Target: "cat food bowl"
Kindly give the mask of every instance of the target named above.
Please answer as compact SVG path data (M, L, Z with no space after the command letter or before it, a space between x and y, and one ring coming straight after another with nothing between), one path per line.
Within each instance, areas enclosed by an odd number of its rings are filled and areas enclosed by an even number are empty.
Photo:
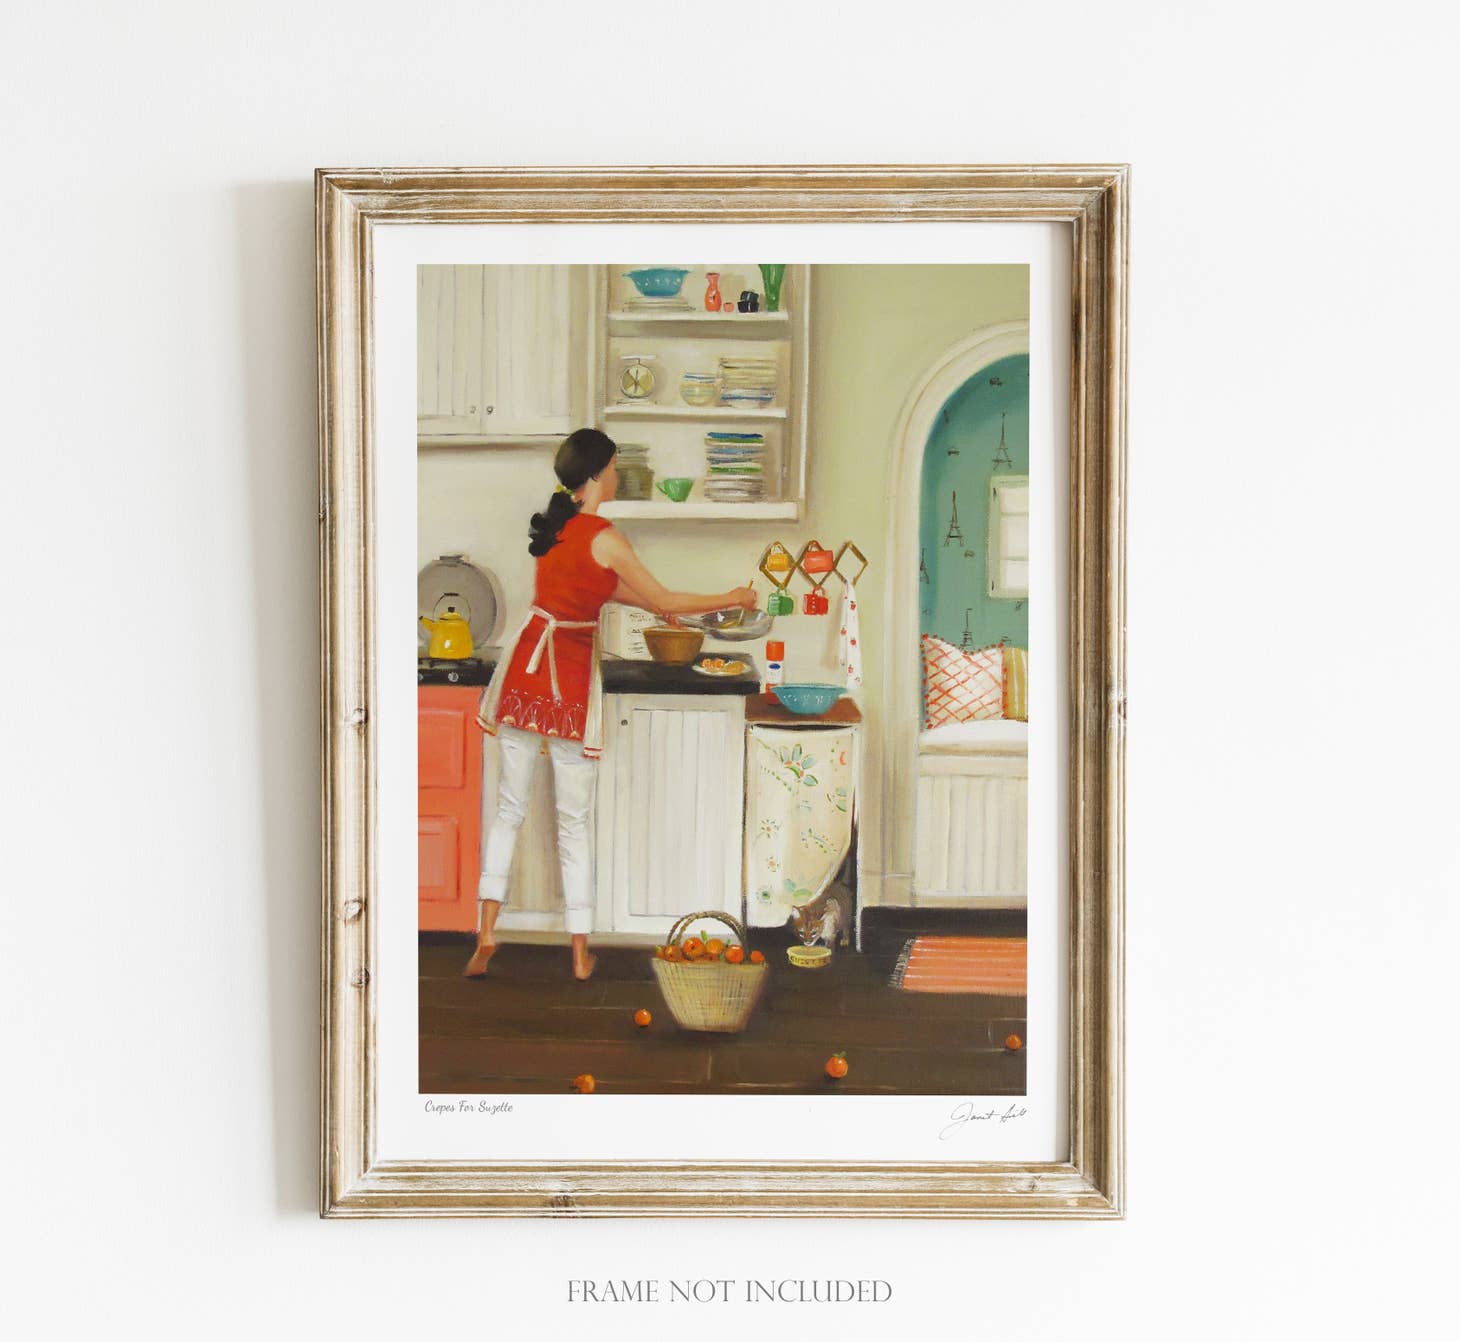
M830 963L832 956L831 948L821 945L806 946L792 946L787 949L788 959L793 966L808 968L824 968Z

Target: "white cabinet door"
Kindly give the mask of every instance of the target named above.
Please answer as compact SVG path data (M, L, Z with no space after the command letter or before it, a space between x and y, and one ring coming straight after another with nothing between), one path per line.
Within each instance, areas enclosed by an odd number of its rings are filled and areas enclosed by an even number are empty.
M495 364L495 393L489 427L492 432L515 435L565 435L577 427L576 383L586 361L582 347L586 332L577 298L586 291L586 276L575 278L573 268L561 266L499 266L490 268L488 283L488 307L492 317Z
M558 266L423 266L418 268L418 435L426 438L487 440L533 436L563 436L582 419L587 362L587 269Z
M428 266L417 268L418 356L417 413L420 436L472 436L480 434L486 408L492 403L491 370L486 355L488 344L488 316L485 266Z
M744 701L738 696L624 696L609 696L605 703L605 775L600 777L597 808L599 907L606 910L614 931L646 932L662 940L677 916L702 910L724 910L740 917L744 788Z

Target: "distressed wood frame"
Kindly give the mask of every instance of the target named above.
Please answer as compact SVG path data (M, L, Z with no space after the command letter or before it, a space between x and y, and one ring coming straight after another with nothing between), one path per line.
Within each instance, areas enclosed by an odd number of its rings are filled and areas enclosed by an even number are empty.
M1114 1218L1124 1207L1123 956L1128 170L1127 166L884 166L320 170L316 175L317 290L320 466L322 841L321 944L321 1215L329 1217L436 1216L672 1216ZM376 225L514 222L890 222L981 220L1064 222L1072 226L1070 483L1070 832L1068 1158L1054 1163L697 1163L693 1198L680 1195L664 1174L678 1163L381 1161L375 1151L374 849L377 822L371 713L375 684L373 549L374 388L372 238Z

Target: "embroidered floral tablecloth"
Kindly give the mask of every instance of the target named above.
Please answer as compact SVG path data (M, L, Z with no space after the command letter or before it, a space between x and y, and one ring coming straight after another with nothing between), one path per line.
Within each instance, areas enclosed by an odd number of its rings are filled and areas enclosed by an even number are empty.
M823 891L835 875L850 848L855 729L800 729L754 726L749 729L746 867L748 921L753 926L783 925L793 906L805 903Z

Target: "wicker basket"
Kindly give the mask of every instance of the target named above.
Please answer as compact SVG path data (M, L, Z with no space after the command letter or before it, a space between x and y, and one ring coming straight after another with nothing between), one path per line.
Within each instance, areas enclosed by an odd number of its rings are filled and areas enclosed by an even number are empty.
M656 957L650 962L669 1011L682 1029L715 1032L738 1032L745 1027L764 986L768 970L767 964L731 964L721 961L705 963L665 961ZM672 927L667 941L673 944L696 919L715 919L733 930L742 945L745 941L745 928L726 912L704 911L683 916Z

